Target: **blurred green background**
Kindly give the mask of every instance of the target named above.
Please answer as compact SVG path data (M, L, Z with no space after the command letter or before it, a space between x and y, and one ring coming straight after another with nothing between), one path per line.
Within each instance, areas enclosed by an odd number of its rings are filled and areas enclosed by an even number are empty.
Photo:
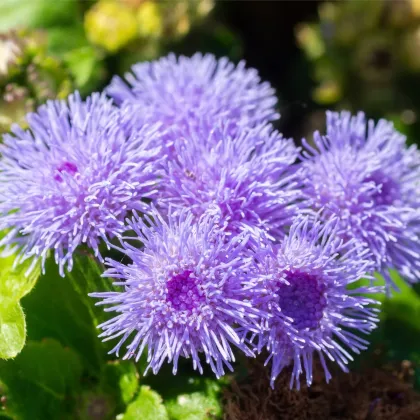
M1 0L0 5L0 129L5 132L13 121L22 122L24 114L48 98L63 97L76 88L84 94L103 88L114 74L124 74L134 62L156 58L170 51L187 54L200 51L229 56L234 61L244 58L276 87L280 99L281 129L288 135L301 136L322 125L324 108L347 108L355 111L361 109L376 118L384 116L393 120L413 141L420 133L419 110L420 34L420 0L393 0L320 2L316 1L247 1L181 0L167 1L145 0L55 0Z

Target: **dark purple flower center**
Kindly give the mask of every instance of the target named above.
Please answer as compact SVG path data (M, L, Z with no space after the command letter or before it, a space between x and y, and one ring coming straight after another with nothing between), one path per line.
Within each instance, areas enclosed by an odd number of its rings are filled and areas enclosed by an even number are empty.
M220 211L221 209L222 214L226 219L228 216L231 221L240 221L243 217L242 202L239 200L232 200L228 201L222 202L219 205Z
M319 323L323 316L323 312L326 306L326 300L324 296L325 287L323 283L319 281L319 277L306 273L297 271L295 272L287 272L286 279L291 285L281 284L278 291L280 298L280 306L283 313L294 320L293 325L298 329L303 329L305 328L314 329L318 328Z
M54 180L61 182L63 181L63 178L59 175L64 172L65 172L72 176L75 175L78 171L78 169L76 165L70 162L65 161L57 167L57 172L59 172L54 175Z
M367 182L374 182L376 185L381 186L380 190L373 194L373 199L375 204L382 205L390 205L394 203L400 196L400 189L398 183L394 179L380 171L377 171L364 180Z
M174 309L181 311L186 311L191 312L206 300L203 292L197 284L197 279L191 276L192 272L187 270L173 277L167 282L167 291L166 301L170 303Z

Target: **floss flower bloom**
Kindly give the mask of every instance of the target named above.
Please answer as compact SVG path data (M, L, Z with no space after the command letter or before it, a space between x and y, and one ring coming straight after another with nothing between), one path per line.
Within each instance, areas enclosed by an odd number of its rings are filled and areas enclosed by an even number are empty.
M109 238L120 235L125 229L124 220L130 210L147 211L148 207L141 199L154 197L157 177L154 161L160 149L148 147L157 135L155 127L141 129L136 136L127 140L120 126L119 110L104 95L94 94L83 102L78 94L74 94L66 101L50 101L35 113L29 114L27 118L30 129L26 131L17 126L12 129L13 134L4 136L4 143L0 147L0 229L8 229L10 233L2 240L1 245L21 246L19 261L35 256L44 262L49 251L53 251L62 276L66 265L71 271L73 251L84 242L99 256L99 245L102 239L109 245Z
M373 121L366 122L363 112L353 116L348 112L336 113L328 111L326 136L315 133L314 138L315 148L306 144L306 151L303 164L306 169L304 173L305 192L315 210L324 208L323 216L327 221L333 214L340 222L340 235L345 239L355 238L369 250L375 262L375 268L383 274L389 287L393 284L388 269L395 269L411 282L417 282L420 276L420 153L415 146L406 147L406 138L395 130L392 123L382 119L375 125Z
M270 121L279 117L275 110L276 99L274 90L268 82L262 82L256 69L246 68L243 60L236 66L226 58L217 59L211 54L203 55L198 53L190 57L169 55L158 60L134 65L131 73L126 74L126 82L115 76L106 92L118 103L126 106L126 113L130 114L129 120L142 122L145 114L167 127L174 124L181 126L192 120L200 120L204 115L214 121L229 120L233 128L237 126L253 126L261 122Z
M299 201L301 197L300 179L293 164L298 156L298 150L291 139L285 139L267 123L252 129L245 130L234 136L229 135L229 125L218 124L215 128L210 124L191 125L188 130L174 130L167 135L173 146L173 159L165 161L161 188L157 202L161 208L167 210L171 206L178 209L189 208L197 218L206 212L218 216L223 224L227 221L227 231L235 234L244 230L260 229L267 232L273 240L281 238L300 208Z
M124 359L134 358L138 361L146 346L149 364L146 370L150 369L156 374L166 359L173 364L173 374L177 373L178 357L192 358L193 367L203 373L199 354L203 353L206 361L218 378L224 374L224 365L231 369L231 363L234 359L232 346L237 347L249 356L253 355L235 330L235 325L249 331L258 331L259 314L249 301L247 287L249 270L255 259L246 254L247 237L243 235L226 242L214 219L206 216L194 224L191 212L184 212L178 217L169 216L167 224L158 213L153 213L144 221L137 217L131 221L130 226L137 236L135 240L144 245L144 249L138 249L126 241L122 241L122 250L133 262L127 266L115 260L106 260L109 267L104 276L117 279L114 285L123 287L123 291L94 293L90 296L103 299L99 304L112 305L105 310L115 312L116 316L99 326L105 331L99 336L107 340L120 337L118 344L110 353L118 354L123 344L131 337Z
M258 337L258 350L265 348L269 354L267 365L271 360L271 384L274 388L274 380L286 366L292 365L290 386L300 387L299 377L304 371L308 387L312 382L313 360L314 353L318 354L325 372L327 382L331 377L326 364L325 356L336 363L346 372L346 365L352 357L348 350L358 353L365 348L368 343L356 334L361 333L368 333L376 327L378 309L371 306L375 301L362 294L382 291L381 287L357 287L353 284L364 276L371 269L371 262L365 259L367 252L351 242L344 243L337 238L337 221L333 219L323 225L320 221L310 222L308 217L298 217L293 224L289 234L279 246L275 246L270 243L265 249L259 249L257 255L260 262L260 283L265 292L256 296L254 305L269 313L271 317L267 319L266 332Z

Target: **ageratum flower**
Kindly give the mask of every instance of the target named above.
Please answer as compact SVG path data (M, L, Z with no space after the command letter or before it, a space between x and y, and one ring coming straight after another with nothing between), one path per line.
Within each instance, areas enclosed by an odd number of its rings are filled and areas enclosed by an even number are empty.
M368 333L376 327L378 310L370 305L376 302L362 294L381 291L380 287L358 287L354 284L371 269L371 262L365 259L367 252L353 242L345 243L337 238L338 222L333 219L323 225L320 221L310 222L308 217L298 217L293 224L289 234L279 246L268 244L266 248L258 250L257 255L260 262L260 282L265 292L256 296L254 305L269 313L271 317L267 319L267 331L258 337L258 350L266 349L269 354L266 364L271 361L271 384L274 388L275 379L285 367L292 365L290 385L299 388L301 374L305 373L308 386L312 383L313 359L314 353L318 354L328 382L331 376L324 357L334 361L346 372L346 365L352 357L349 351L357 353L366 348L367 341L359 337L358 333Z
M66 265L71 270L73 251L84 242L100 257L99 246L102 239L109 246L109 239L122 233L125 229L124 220L130 210L147 211L148 207L142 200L154 197L157 174L153 163L160 150L148 148L156 135L157 127L144 127L133 137L127 140L120 125L119 109L113 106L111 101L102 95L94 94L83 102L78 94L74 94L66 101L50 101L35 113L29 114L27 118L30 129L26 131L15 126L12 134L4 136L4 143L0 147L0 229L10 229L9 233L0 244L12 246L16 244L21 247L19 262L34 256L45 261L49 250L53 251L62 276Z
M112 305L105 310L117 313L115 317L99 326L105 331L99 336L107 340L119 337L119 342L111 352L118 354L123 344L131 337L124 359L134 358L138 360L147 346L148 366L156 375L165 360L173 364L173 374L177 373L178 357L192 358L193 367L202 373L201 352L217 377L224 375L224 365L230 369L234 358L232 347L237 347L249 356L253 355L236 331L236 327L255 332L259 330L259 311L251 306L247 288L248 278L254 260L246 251L247 236L242 235L227 241L212 217L205 216L193 225L193 214L185 211L178 217L168 216L168 224L157 212L145 221L136 216L129 225L138 237L134 238L145 247L140 250L128 242L133 236L122 242L122 250L132 262L128 265L112 260L106 260L109 267L104 276L117 279L114 285L123 287L122 291L94 293L90 296L103 299L99 304Z
M236 66L226 58L217 59L211 54L203 55L198 53L190 57L169 55L156 61L135 64L131 73L126 74L126 82L116 76L106 91L118 104L125 104L127 117L134 126L137 119L142 123L145 113L156 121L162 122L165 127L173 125L182 126L191 121L198 121L204 116L214 121L229 120L233 131L237 127L251 127L261 122L270 121L278 118L275 107L277 101L274 90L267 82L262 82L256 69L246 68L243 60Z
M173 158L165 162L161 188L157 202L166 212L170 206L177 209L189 208L197 218L206 212L218 216L222 223L227 223L227 233L236 233L246 230L262 230L267 232L273 240L281 238L300 208L300 179L293 164L298 156L298 150L291 139L285 139L268 124L261 124L255 128L243 131L235 136L229 135L229 125L221 123L214 127L209 124L191 125L188 130L174 130L166 136L173 145Z
M406 147L406 138L396 131L391 122L381 120L375 125L373 121L366 122L363 112L353 116L347 112L337 113L327 112L327 131L325 136L315 133L314 138L315 148L308 145L303 164L306 169L304 177L305 192L315 210L323 208L325 221L334 216L340 220L340 235L345 239L354 238L361 242L371 253L376 267L386 278L388 287L393 284L388 269L395 269L411 282L417 282L420 276L420 153L415 146Z

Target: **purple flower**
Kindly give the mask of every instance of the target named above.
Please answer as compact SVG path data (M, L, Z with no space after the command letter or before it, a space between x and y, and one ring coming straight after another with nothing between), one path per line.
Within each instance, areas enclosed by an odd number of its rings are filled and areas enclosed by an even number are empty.
M118 104L122 104L132 126L138 120L143 123L145 116L161 123L166 127L174 125L183 126L192 120L197 121L205 116L215 122L229 119L232 131L237 127L251 127L259 123L273 120L279 117L275 110L276 100L274 89L266 82L262 82L256 70L251 68L247 69L243 60L236 66L226 58L217 59L211 54L203 55L198 53L191 57L169 55L153 62L139 63L133 66L132 73L126 74L126 82L116 76L106 91Z
M201 124L197 126L193 125L187 130L174 130L166 136L172 140L172 152L173 159L166 161L162 181L162 186L157 202L159 206L167 211L169 207L181 210L186 207L198 218L206 212L218 217L223 225L226 221L228 232L235 234L244 230L265 230L272 239L280 239L301 207L299 201L301 197L300 178L296 173L296 167L292 165L298 156L298 150L291 139L284 139L270 124L260 125L252 129L245 130L234 136L229 135L229 125L218 124L215 128L209 124Z
M323 216L327 221L332 215L340 220L340 235L345 239L354 238L361 242L370 252L375 262L375 269L379 270L386 278L388 287L393 285L388 269L395 269L412 283L418 281L420 272L420 153L415 146L406 147L406 138L396 131L391 123L381 119L375 126L373 121L366 122L363 112L353 116L347 112L337 113L327 112L327 132L325 136L315 133L314 138L315 148L308 145L303 164L306 170L304 174L305 192L315 210L324 208Z
M224 365L231 369L231 364L234 360L232 346L239 348L249 356L253 355L236 331L236 326L247 331L258 332L259 312L253 308L248 297L248 273L255 262L251 255L247 254L246 245L247 239L244 234L226 242L214 219L206 216L193 225L193 215L184 211L178 218L169 215L167 224L157 212L144 221L137 216L129 225L138 237L124 239L137 241L145 247L140 250L126 241L122 242L122 250L132 262L129 266L113 260L106 260L109 267L104 276L118 279L114 285L124 288L119 292L103 292L90 295L104 300L98 304L112 305L107 311L117 312L115 317L99 326L105 331L100 336L107 340L119 337L119 342L110 353L119 353L121 346L131 337L124 359L134 357L137 361L147 346L149 368L156 374L166 359L173 364L173 372L176 373L179 357L192 358L193 368L203 372L199 354L204 353L205 359L218 378L224 374Z
M371 262L365 259L367 252L350 241L344 244L337 237L338 222L333 219L323 225L320 221L310 222L308 217L298 217L293 224L289 234L279 246L268 244L266 249L260 248L257 253L260 264L259 282L265 291L255 296L254 306L270 314L266 322L266 332L258 337L257 347L260 352L264 348L270 353L266 363L272 362L271 385L286 366L293 365L290 386L299 388L301 374L305 373L308 386L312 383L313 358L314 352L318 354L325 372L327 382L331 377L324 356L337 363L343 370L347 371L346 365L352 357L349 351L357 353L366 348L367 341L359 337L357 333L368 333L377 326L377 309L370 306L376 302L362 294L382 291L380 287L364 287L355 285L371 268Z
M143 199L155 196L157 175L154 162L159 150L148 147L157 135L157 127L144 127L128 141L120 125L119 109L113 106L111 101L102 95L94 94L83 102L78 94L74 94L66 101L50 101L36 112L27 116L30 131L14 126L12 135L4 135L4 144L0 146L0 229L10 229L9 234L2 240L1 245L17 246L21 248L18 262L34 256L45 261L49 251L53 251L62 276L65 266L72 268L72 254L80 244L85 243L100 257L99 246L102 239L109 246L109 239L122 233L125 229L124 219L131 210L146 211L148 207Z

